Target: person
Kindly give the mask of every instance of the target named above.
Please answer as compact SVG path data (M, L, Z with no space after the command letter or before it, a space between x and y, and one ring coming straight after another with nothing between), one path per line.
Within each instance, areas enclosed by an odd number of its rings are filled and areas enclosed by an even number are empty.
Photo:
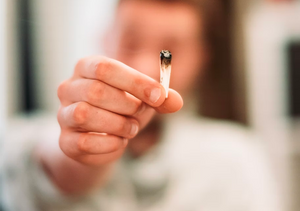
M212 57L208 40L206 7L213 0L205 1L121 0L118 6L115 20L105 39L104 46L108 57L92 56L83 58L77 63L72 77L62 83L57 90L61 104L57 117L61 129L37 120L38 128L32 129L33 135L29 144L23 140L18 142L12 138L7 145L3 180L4 192L2 201L7 210L73 210L123 210L204 210L208 211L223 210L275 211L281 208L279 194L268 161L260 144L248 131L241 126L197 117L194 112L194 90L206 66ZM171 50L173 58L172 64L171 87L168 98L165 98L165 91L159 83L159 52L164 49ZM60 131L59 141L52 137Z

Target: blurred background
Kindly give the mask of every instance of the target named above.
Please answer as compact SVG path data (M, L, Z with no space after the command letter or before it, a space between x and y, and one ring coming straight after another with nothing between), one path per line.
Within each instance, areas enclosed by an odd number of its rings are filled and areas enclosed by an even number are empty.
M203 115L215 118L225 119L243 124L255 131L266 143L270 157L277 172L277 178L282 190L287 210L300 210L300 203L297 199L300 195L300 120L300 1L294 0L221 0L225 11L226 19L224 23L227 27L224 33L227 38L227 66L223 68L227 77L224 81L226 89L221 93L214 93L216 99L224 99L221 107L208 102L206 106L214 109L203 109ZM103 0L0 0L0 139L3 135L6 127L12 119L37 113L49 113L55 115L59 105L56 95L56 89L61 82L71 76L74 66L79 58L94 54L102 54L101 43L103 34L111 22L116 4L116 0L107 1ZM213 98L211 93L207 98Z

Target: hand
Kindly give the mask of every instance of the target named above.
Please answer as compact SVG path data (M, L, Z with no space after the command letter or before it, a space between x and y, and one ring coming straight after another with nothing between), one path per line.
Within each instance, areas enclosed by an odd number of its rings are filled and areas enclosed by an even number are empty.
M157 81L133 69L118 61L104 57L96 56L81 59L76 66L73 76L61 84L58 89L58 94L61 104L58 114L58 120L61 127L61 133L59 143L62 150L66 155L79 162L84 164L97 166L110 163L118 159L122 154L128 142L128 140L136 136L138 132L148 124L156 111L160 113L170 113L178 111L182 107L183 103L181 96L173 90L169 90L169 97L165 100L165 90Z

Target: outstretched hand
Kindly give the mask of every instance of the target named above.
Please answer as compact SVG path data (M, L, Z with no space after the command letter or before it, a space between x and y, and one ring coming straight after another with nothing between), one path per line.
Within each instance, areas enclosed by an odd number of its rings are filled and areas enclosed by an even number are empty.
M58 94L61 104L58 114L58 120L61 127L61 133L59 142L62 150L65 154L75 160L85 164L98 166L112 162L118 159L122 154L128 142L128 140L136 136L140 130L146 126L154 115L155 111L161 113L172 113L178 111L182 107L183 103L181 96L174 90L169 90L169 96L165 100L165 90L158 82L144 74L136 70L131 68L120 62L109 58L98 56L92 56L80 60L76 66L72 77L61 84L58 89Z

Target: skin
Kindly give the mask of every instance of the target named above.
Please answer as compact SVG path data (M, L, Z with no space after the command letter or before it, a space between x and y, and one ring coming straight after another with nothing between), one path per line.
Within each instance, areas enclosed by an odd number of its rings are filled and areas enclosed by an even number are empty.
M156 143L160 134L156 127L151 126L157 113L163 114L177 112L184 105L180 92L184 96L192 89L192 85L204 63L204 51L200 41L201 29L198 16L192 7L188 5L175 3L170 4L150 1L125 1L119 6L114 24L107 34L105 42L105 47L108 57L96 56L87 57L80 60L75 67L73 76L61 84L58 89L58 94L61 104L57 117L61 128L59 147L54 143L42 143L37 147L35 156L42 164L46 172L57 186L66 194L75 195L84 194L98 188L105 183L110 176L110 170L113 165L122 155L127 147L134 156L141 156ZM158 81L159 77L159 52L163 49L168 49L173 53L172 68L171 89L169 93L169 97L165 100L165 91Z

